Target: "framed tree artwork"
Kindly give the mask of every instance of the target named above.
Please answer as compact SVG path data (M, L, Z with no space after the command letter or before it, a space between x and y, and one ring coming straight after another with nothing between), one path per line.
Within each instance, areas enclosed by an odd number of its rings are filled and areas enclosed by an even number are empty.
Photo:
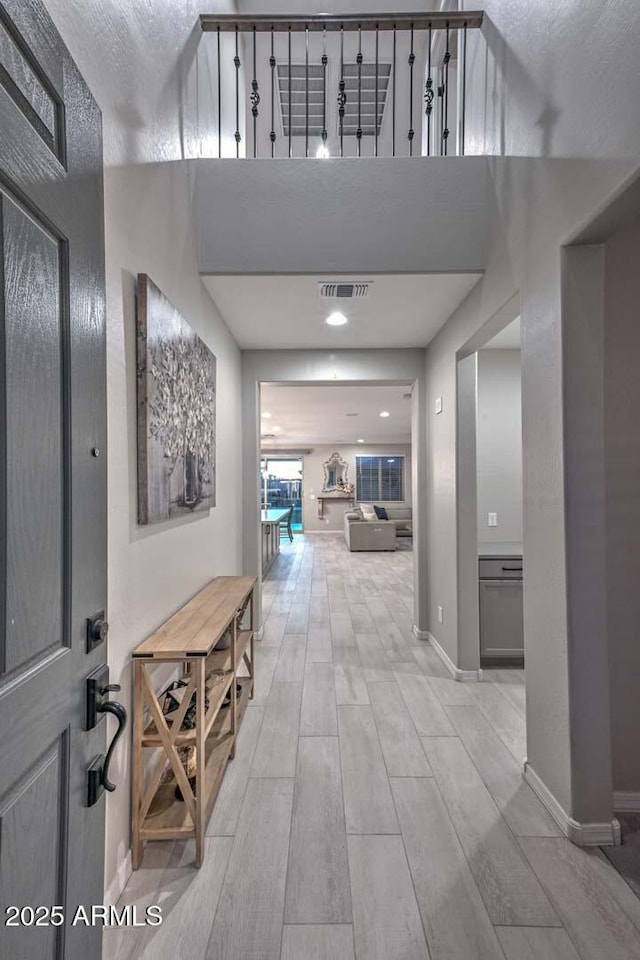
M215 505L216 464L215 460L216 376L216 357L165 296L146 274L139 274L137 281L137 372L138 430L138 523L153 524L178 516L209 509Z

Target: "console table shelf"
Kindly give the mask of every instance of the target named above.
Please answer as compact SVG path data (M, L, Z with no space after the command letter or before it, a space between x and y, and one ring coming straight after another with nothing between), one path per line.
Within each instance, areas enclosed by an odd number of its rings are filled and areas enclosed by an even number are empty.
M324 503L333 501L337 502L355 504L355 495L329 495L325 496L319 495L316 497L317 501L317 510L318 518L323 518Z
M237 733L249 700L253 695L254 673L254 577L217 577L134 650L132 810L132 859L134 870L140 866L145 841L196 838L196 866L203 864L205 830L229 760L234 756ZM160 698L167 684L167 667L172 664L186 685L181 703L173 713L163 716ZM179 750L195 749L195 777L193 788L185 771ZM193 701L195 705L195 728L182 729L185 715ZM216 651L215 646L229 630L231 637L230 647ZM159 692L155 687L153 673L161 667L164 683ZM250 676L238 676L238 668L244 663ZM249 625L244 627L244 611L248 611ZM223 706L226 695L230 693L230 705ZM145 752L145 748L154 751L150 758ZM177 786L183 799L175 797ZM236 683L241 693L236 696Z

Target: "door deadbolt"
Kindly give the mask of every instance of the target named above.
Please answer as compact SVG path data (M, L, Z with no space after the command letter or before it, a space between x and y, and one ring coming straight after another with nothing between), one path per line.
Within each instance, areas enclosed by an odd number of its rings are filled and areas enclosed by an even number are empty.
M86 619L86 652L89 653L107 639L109 626L105 616L105 611L103 610Z

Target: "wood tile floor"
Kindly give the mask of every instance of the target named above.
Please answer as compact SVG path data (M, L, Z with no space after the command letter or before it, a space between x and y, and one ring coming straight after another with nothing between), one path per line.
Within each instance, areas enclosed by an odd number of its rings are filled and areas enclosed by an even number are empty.
M640 960L640 902L599 850L581 851L565 840L520 775L525 748L524 677L520 671L487 671L482 685L453 682L434 650L412 636L412 553L348 553L341 536L301 537L284 549L264 585L265 638L258 644L256 697L249 708L209 826L205 865L197 872L192 866L193 847L184 843L148 845L142 869L132 876L120 904L161 904L165 919L161 927L105 930L104 960L443 960Z

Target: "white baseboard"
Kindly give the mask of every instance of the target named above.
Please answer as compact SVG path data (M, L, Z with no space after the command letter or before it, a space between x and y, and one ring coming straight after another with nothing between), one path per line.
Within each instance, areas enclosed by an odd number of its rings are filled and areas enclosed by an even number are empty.
M412 624L412 631L415 637L420 640L429 640L430 636L429 632L424 630L419 629L416 624Z
M613 798L613 802L614 812L640 812L640 792L618 791L614 791Z
M525 761L524 770L524 778L558 825L566 837L578 846L618 846L621 842L620 825L617 819L613 818L609 821L599 822L583 822L570 817L559 802L529 764Z
M331 534L335 535L344 533L341 526L340 528L320 530L307 530L303 531L304 536L311 535L324 535Z
M126 856L119 865L105 893L105 904L115 906L119 900L133 871L131 857L131 851L128 851Z
M456 666L442 647L431 633L427 632L427 638L430 643L452 675L454 679L460 682L477 682L482 680L482 669L472 670L464 670Z

